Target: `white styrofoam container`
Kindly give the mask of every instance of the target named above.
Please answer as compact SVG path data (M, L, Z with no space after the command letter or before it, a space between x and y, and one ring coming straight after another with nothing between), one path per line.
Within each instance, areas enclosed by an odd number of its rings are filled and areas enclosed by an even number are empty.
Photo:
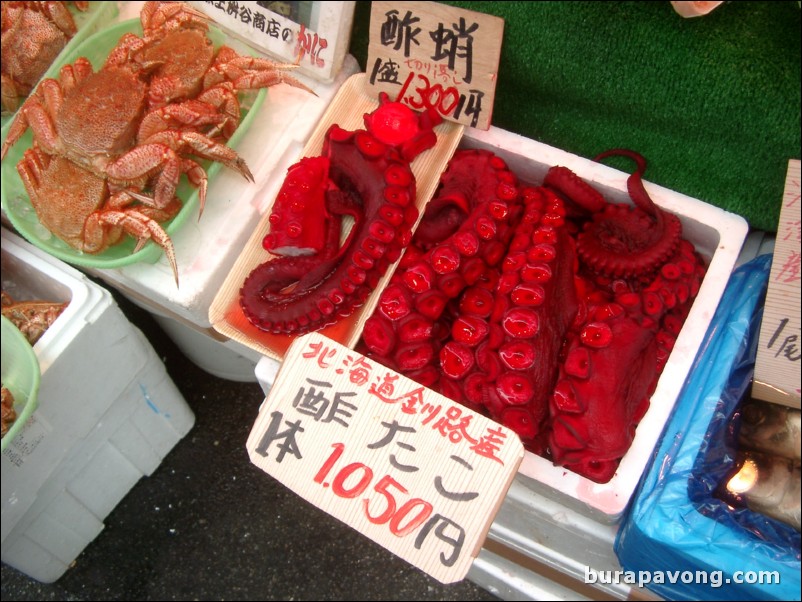
M560 467L554 466L551 461L531 453L525 455L519 472L534 481L533 489L601 522L614 523L619 521L628 504L677 399L720 300L731 272L737 260L748 231L748 224L744 218L704 202L648 182L648 170L644 184L653 201L663 209L678 216L683 225L683 235L708 262L707 271L699 291L651 398L650 408L638 426L631 447L622 459L617 471L609 482L600 484ZM462 146L466 148L482 148L492 151L505 160L511 170L526 182L541 183L549 168L560 164L570 169L601 192L609 201L632 203L627 193L626 183L630 174L497 128L491 128L487 131L469 130L463 139Z
M601 523L538 492L542 488L538 482L519 473L500 508L488 534L488 539L468 575L469 579L506 600L556 599L573 600L598 599L602 596L620 599L650 599L655 596L622 581L615 583L599 580L592 585L585 583L586 573L592 570L599 574L612 574L623 569L613 547L620 525ZM736 264L740 265L760 255L773 252L774 238L754 230L747 237Z
M520 474L529 479L534 490L585 516L609 525L619 521L634 491L676 400L714 313L748 232L748 225L743 218L701 201L645 181L646 189L656 204L679 217L683 226L683 236L695 245L696 249L708 262L707 273L651 399L651 405L638 427L630 449L623 458L615 475L608 483L600 484L560 467L554 466L550 460L527 452L519 470ZM492 126L488 131L466 130L459 148L478 148L490 150L506 161L509 168L523 181L539 185L549 168L558 165L567 167L596 188L610 201L632 203L627 193L626 182L630 174ZM263 358L264 367L257 366L257 378L266 390L273 384L259 375L273 373L269 363Z
M194 424L194 416L145 336L129 322L107 291L88 280L84 275L3 229L2 234L2 270L3 289L22 299L31 298L68 302L67 308L33 347L41 366L40 402L36 411L0 457L2 469L2 561L42 582L56 581L103 527L103 520L141 477L152 473L166 455Z

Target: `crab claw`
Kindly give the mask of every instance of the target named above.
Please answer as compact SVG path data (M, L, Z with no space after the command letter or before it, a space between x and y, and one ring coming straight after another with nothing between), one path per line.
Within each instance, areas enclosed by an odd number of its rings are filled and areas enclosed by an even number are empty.
M127 209L120 211L103 211L98 218L102 223L114 226L120 226L128 233L137 238L137 244L134 252L140 250L148 240L152 240L162 247L171 267L177 288L179 284L179 278L174 248L170 237L158 223L143 213L135 209Z

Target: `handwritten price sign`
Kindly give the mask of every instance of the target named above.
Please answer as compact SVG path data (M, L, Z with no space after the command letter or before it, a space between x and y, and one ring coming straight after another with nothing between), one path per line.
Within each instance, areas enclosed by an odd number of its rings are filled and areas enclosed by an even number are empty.
M800 337L800 294L802 279L800 256L800 203L800 160L790 160L788 169L765 304L756 359L752 395L757 398L793 407L800 409L800 359L802 355L802 341Z
M288 350L279 373L248 438L247 447L252 462L304 498L445 584L463 580L481 547L491 523L523 458L523 447L514 432L315 332L297 339Z
M276 57L288 63L297 64L300 72L324 81L332 81L341 67L350 37L355 2L258 2L254 1L216 2L207 1L189 1L194 8L204 13L229 33L259 51Z
M367 65L368 84L378 92L387 92L391 99L402 102L417 110L435 108L445 119L485 130L489 128L492 114L504 23L501 18L431 2L399 2L373 1L371 9L370 36Z

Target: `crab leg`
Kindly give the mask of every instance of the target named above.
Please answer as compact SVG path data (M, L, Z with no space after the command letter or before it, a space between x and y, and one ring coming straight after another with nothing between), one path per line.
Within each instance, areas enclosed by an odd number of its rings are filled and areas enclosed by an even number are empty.
M230 82L224 82L206 90L199 95L197 99L216 108L225 118L222 127L222 135L226 141L231 137L238 126L240 121L240 104L232 85Z
M279 63L266 59L240 55L230 47L224 46L218 52L215 63L204 78L204 87L208 88L223 81L231 81L237 90L254 89L273 86L282 82L313 94L316 93L296 79L283 72L296 69L300 65L289 63Z
M205 207L206 195L208 187L208 181L206 171L196 162L190 159L184 159L182 162L182 171L187 174L189 181L198 189L199 207L199 212L198 219L200 219Z
M170 263L177 287L179 282L176 258L172 241L168 235L155 220L136 209L127 209L120 211L113 210L96 212L88 217L86 224L86 244L89 248L95 241L102 248L102 242L106 234L105 225L117 226L138 239L137 249L141 248L145 241L152 240L162 247Z
M153 204L157 207L164 207L172 200L181 174L181 160L171 148L161 144L146 144L134 148L116 160L109 163L106 169L107 175L112 179L124 182L130 182L147 175L153 170L158 168L160 170L154 188Z
M150 112L145 116L140 124L137 136L139 142L147 141L151 136L175 126L182 127L190 126L194 128L207 125L215 126L214 131L227 121L227 117L217 112L213 106L200 100L189 100L178 104L168 105Z
M177 152L182 152L188 150L193 154L202 158L220 162L239 173L248 180L252 182L254 179L246 163L234 150L227 146L216 142L203 134L190 131L182 132L169 130L152 135L146 142L163 145Z
M208 185L207 175L204 169L197 163L190 159L183 159L181 163L182 172L187 174L189 181L198 189L199 203L199 220L204 210ZM158 210L155 202L153 198L133 190L125 188L125 192L131 197L144 203L141 210L145 213L160 221L164 221L174 216L177 211L164 217L157 217L149 210ZM169 206L161 210L162 211L169 211Z

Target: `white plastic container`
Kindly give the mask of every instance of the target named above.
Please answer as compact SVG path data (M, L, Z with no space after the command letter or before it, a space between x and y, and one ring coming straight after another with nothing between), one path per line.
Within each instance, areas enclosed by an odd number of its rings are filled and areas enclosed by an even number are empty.
M748 224L744 218L704 202L649 182L647 170L644 185L655 204L680 218L684 236L708 262L708 268L699 291L661 375L648 410L638 426L630 448L621 461L616 473L608 483L600 484L553 464L548 460L531 453L525 455L519 472L530 479L532 490L602 523L613 524L619 521L636 487L689 372L740 252L748 231ZM497 128L486 131L474 130L466 131L461 146L465 148L480 148L490 150L505 160L510 168L522 180L533 183L541 183L549 167L560 165L567 167L602 193L609 201L632 203L627 193L627 180L630 174Z
M69 303L66 309L33 347L42 368L38 408L0 458L2 469L2 561L42 582L56 581L103 528L103 520L142 476L151 474L170 450L194 425L194 416L148 341L126 318L109 293L72 268L47 255L4 229L2 233L2 288L20 300L32 298Z
M624 583L585 583L586 571L621 571L613 546L619 522L651 455L696 355L746 238L748 227L744 218L649 182L644 183L655 203L681 218L684 235L709 262L706 277L663 372L649 410L637 428L636 437L613 479L602 485L553 465L550 461L528 452L490 530L487 540L467 577L505 599L597 599L602 596L624 599L637 594L651 599L652 595ZM629 174L491 126L488 131L466 130L459 147L488 149L499 155L520 178L531 183L541 183L548 168L563 164L596 187L612 202L629 202L625 185ZM266 395L281 365L275 359L262 357L254 371Z
M519 473L530 480L527 484L533 491L602 524L614 524L619 521L630 499L676 400L714 313L747 234L748 226L743 218L708 204L645 181L645 187L656 204L679 217L683 226L683 236L691 242L708 263L708 269L698 294L661 375L649 409L637 428L631 447L623 458L615 475L608 483L600 484L553 464L548 459L526 452ZM460 142L460 148L478 148L490 150L506 161L509 167L523 181L536 184L541 182L550 166L563 165L597 188L609 201L630 203L626 185L629 174L498 128L491 127L488 131L467 130ZM272 384L259 374L272 374L267 360L259 360L266 365L255 371L265 390Z
M612 583L608 576L600 580L599 575L610 575L623 570L613 546L621 524L603 524L538 492L539 484L534 480L519 473L505 499L488 534L488 539L468 575L469 579L506 600L543 599L599 599L603 596L621 599L656 599L655 594L638 590L634 584ZM750 233L743 246L736 265L740 265L756 257L773 251L775 237L756 231Z

